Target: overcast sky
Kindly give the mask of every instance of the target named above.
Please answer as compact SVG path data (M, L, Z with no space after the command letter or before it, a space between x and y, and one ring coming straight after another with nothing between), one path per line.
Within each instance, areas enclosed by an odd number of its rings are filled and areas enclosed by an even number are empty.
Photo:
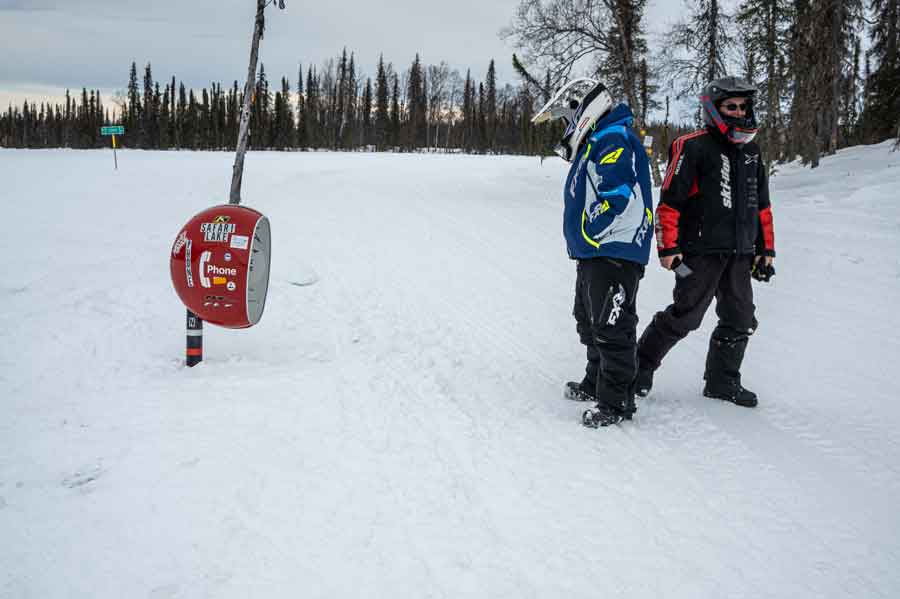
M151 62L154 78L162 83L174 76L196 90L214 81L229 85L236 78L242 85L246 77L256 0L0 0L0 39L4 40L3 62L0 72L0 111L9 104L57 98L68 88L79 93L82 87L101 90L108 107L111 93L126 87L131 61L136 62L142 77L144 64ZM272 82L286 75L295 87L298 66L320 65L346 48L356 54L358 68L366 76L373 76L380 52L400 70L406 69L418 51L424 64L436 64L443 60L463 74L470 67L474 77L483 78L490 58L495 58L500 82L515 82L510 59L514 49L497 36L501 28L509 24L519 0L351 0L335 1L286 0L286 10L268 7L266 35L261 45L260 57ZM645 14L651 33L677 19L682 10L680 0L650 0Z

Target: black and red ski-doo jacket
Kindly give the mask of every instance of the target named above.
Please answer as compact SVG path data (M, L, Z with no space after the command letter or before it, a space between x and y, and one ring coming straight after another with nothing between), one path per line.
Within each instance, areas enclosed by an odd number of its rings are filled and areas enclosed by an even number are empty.
M669 151L669 162L656 213L657 248L660 257L682 253L687 255L698 254L729 253L775 256L773 220L770 203L766 168L756 142L733 144L724 139L717 131L706 129L679 137L672 144Z

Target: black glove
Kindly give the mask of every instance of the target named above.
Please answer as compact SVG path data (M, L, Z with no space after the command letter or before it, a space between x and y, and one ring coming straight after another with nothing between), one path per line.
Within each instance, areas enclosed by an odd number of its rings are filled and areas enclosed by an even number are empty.
M762 258L755 262L750 274L755 280L768 283L772 277L776 274L775 271L774 265L770 264L767 264L765 258Z
M675 272L677 278L684 278L688 277L693 274L693 270L685 264L683 260L677 257L673 261L671 265L671 270Z

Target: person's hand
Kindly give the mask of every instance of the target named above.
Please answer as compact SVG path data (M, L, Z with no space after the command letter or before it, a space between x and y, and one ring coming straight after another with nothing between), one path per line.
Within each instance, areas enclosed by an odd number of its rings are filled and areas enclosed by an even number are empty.
M670 256L660 257L660 263L662 267L668 270L672 270L674 263L683 261L683 255L680 253Z
M757 267L762 266L763 264L767 267L774 266L774 257L770 256L757 256L755 259L755 263Z
M755 259L751 274L753 278L759 281L768 283L775 274L774 263L774 257L768 256L757 256Z

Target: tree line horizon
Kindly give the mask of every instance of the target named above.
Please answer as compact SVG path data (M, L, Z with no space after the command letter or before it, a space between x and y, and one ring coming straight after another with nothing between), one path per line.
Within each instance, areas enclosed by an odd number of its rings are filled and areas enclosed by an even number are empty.
M423 66L418 54L403 74L380 58L374 82L370 76L363 82L356 76L355 55L346 50L320 67L301 68L294 82L282 76L274 89L261 62L251 103L251 150L337 150L412 151L425 148L483 153L538 153L536 134L559 127L535 127L529 123L537 100L525 86L497 85L494 59L490 60L485 81L476 81L468 70L464 80L445 63ZM153 78L151 63L147 63L140 83L136 62L132 62L126 91L111 98L116 108L111 112L98 90L83 88L77 97L67 90L63 104L24 102L21 108L11 106L0 117L0 145L8 147L49 148L101 148L110 145L98 132L101 126L124 125L126 133L117 139L122 147L146 149L235 150L244 87L236 80L225 90L219 81L195 91L173 76L163 84Z
M518 49L511 61L520 83L497 86L495 61L491 58L483 81L450 69L446 62L424 65L418 54L402 71L380 56L374 78L359 76L355 53L346 51L319 66L300 67L293 82L284 76L272 86L261 63L251 103L249 148L254 150L435 151L493 154L549 155L563 128L559 122L534 126L530 120L537 108L577 69L606 83L616 97L632 106L637 128L653 136L653 158L664 155L675 136L702 125L698 110L693 125L669 122L669 102L698 97L705 83L726 75L739 75L757 85L756 110L761 127L758 139L770 163L800 159L815 168L820 158L848 146L900 137L900 0L743 0L735 11L727 12L718 0L688 0L686 16L665 34L656 54L650 51L642 23L647 0L521 0L510 25L500 33ZM172 77L160 86L148 61L139 82L137 63L132 62L126 91L111 98L120 116L115 123L98 90L83 89L75 99L67 90L64 104L24 103L0 113L0 146L30 148L93 148L109 146L98 129L109 124L124 124L126 132L119 140L123 147L150 149L235 150L244 86L236 81L226 90L216 81L196 92ZM672 90L671 96L658 92L662 83ZM647 118L665 109L664 119ZM870 49L860 50L866 34Z

